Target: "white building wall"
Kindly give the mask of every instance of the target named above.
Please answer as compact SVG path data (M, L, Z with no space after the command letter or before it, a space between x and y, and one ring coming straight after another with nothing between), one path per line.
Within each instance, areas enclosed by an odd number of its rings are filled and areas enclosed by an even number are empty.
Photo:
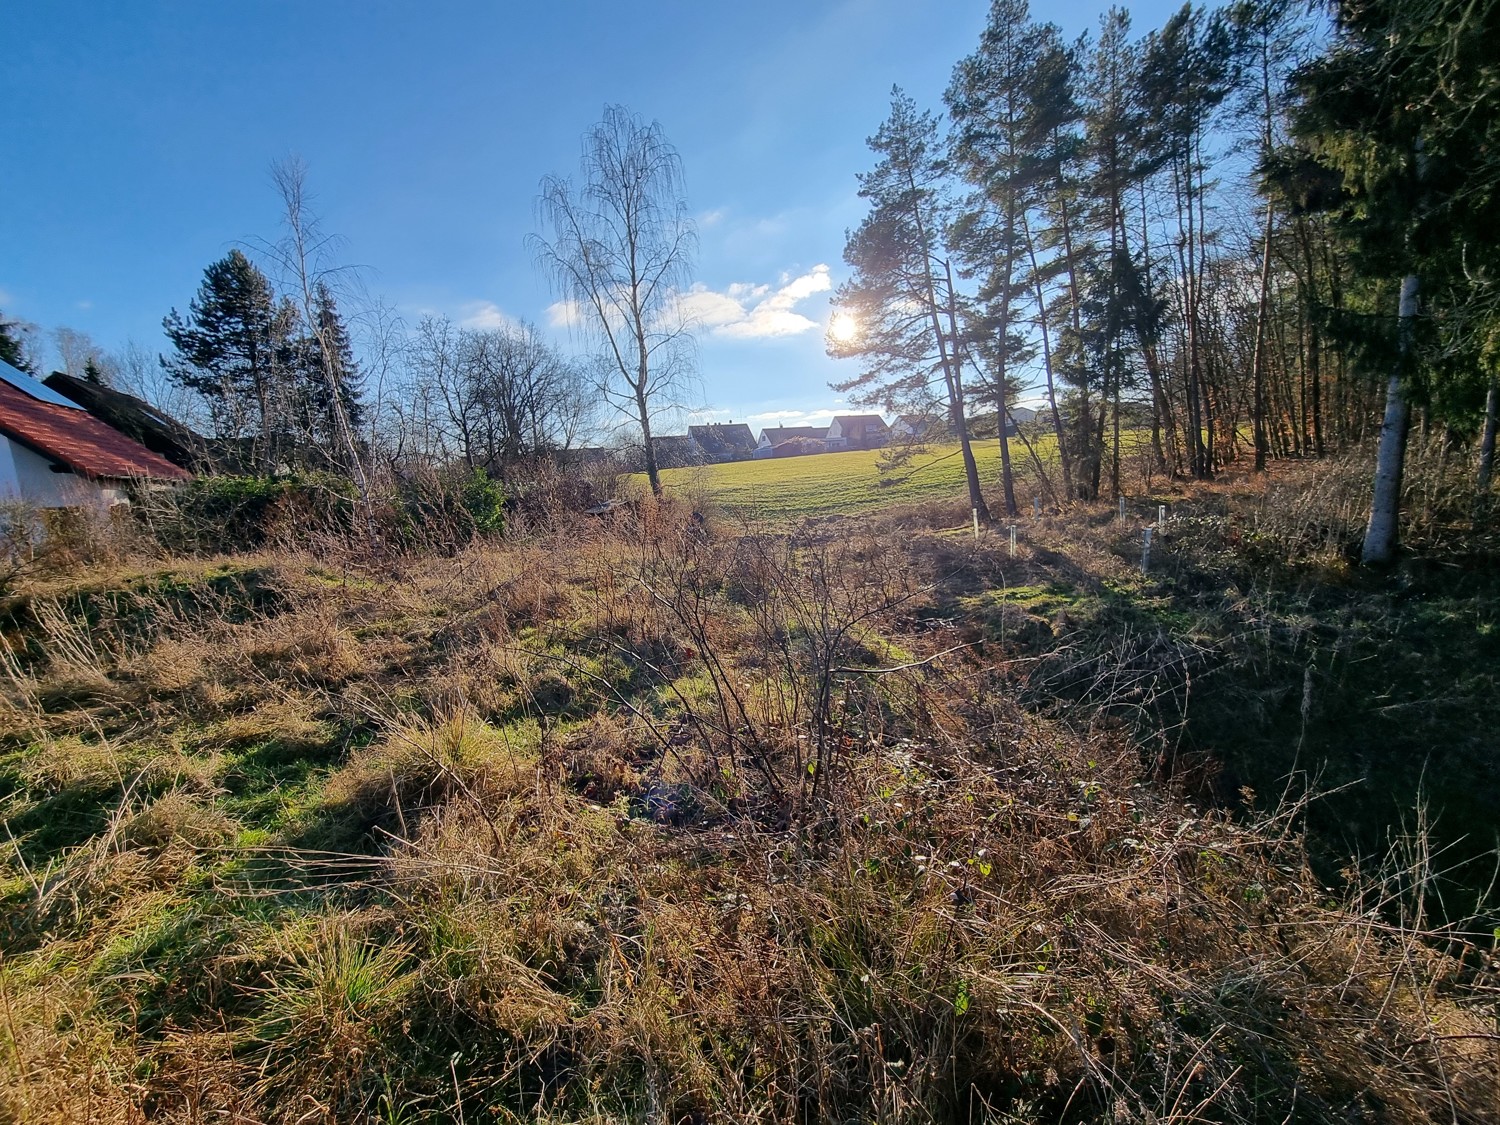
M115 498L115 490L102 488L86 479L71 472L59 473L51 471L53 462L0 434L0 501L21 501L39 508L76 507L108 504Z
M0 503L18 500L20 496L20 486L17 478L13 456L11 452L12 444L8 438L0 434Z

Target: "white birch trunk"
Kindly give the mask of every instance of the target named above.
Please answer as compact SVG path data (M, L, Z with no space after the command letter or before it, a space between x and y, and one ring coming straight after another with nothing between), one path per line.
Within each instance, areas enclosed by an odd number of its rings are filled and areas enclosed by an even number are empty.
M1372 502L1362 554L1362 562L1367 565L1388 563L1393 556L1398 536L1400 498L1409 415L1409 405L1405 396L1402 381L1410 347L1411 326L1417 310L1418 277L1413 274L1404 278L1401 289L1399 309L1400 363L1388 382L1384 417L1380 435Z

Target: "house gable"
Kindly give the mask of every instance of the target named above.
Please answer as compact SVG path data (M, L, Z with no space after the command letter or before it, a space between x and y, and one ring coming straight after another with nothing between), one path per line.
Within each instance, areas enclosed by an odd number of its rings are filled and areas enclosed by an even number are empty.
M889 436L889 427L879 415L844 415L834 417L828 431L829 448L875 448L885 444Z
M85 410L9 366L0 363L0 431L14 446L30 451L48 463L61 465L79 476L98 481L120 481L132 479L187 480L192 475L94 417Z

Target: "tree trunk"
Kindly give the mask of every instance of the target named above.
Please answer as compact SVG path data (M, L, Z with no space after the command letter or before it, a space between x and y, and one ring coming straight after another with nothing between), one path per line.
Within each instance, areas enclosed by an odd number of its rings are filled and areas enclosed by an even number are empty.
M1004 499L1007 515L1014 517L1020 513L1015 496L1011 457L1007 432L1008 413L1004 401L1003 387L997 415L999 427L999 439L1002 469L1002 478Z
M1153 449L1159 471L1166 475L1179 476L1182 468L1176 440L1176 421L1154 341L1141 340L1141 351L1151 384L1153 400ZM1140 186L1141 241L1144 279L1148 301L1155 302L1155 295L1152 279L1152 265L1146 187L1143 179Z
M1030 258L1038 312L1038 323L1041 339L1048 403L1057 445L1065 496L1072 498L1073 490L1071 461L1056 396L1050 336L1044 290L1037 262L1034 242L1031 237L1028 220L1023 211L1023 232L1027 242Z
M1384 418L1380 435L1371 509L1362 553L1362 562L1367 565L1387 564L1391 561L1397 544L1400 500L1405 450L1410 411L1402 383L1411 346L1412 321L1416 314L1419 278L1414 273L1403 279L1399 304L1400 362L1388 380Z
M1497 414L1500 410L1500 379L1492 378L1489 385L1486 399L1485 418L1481 437L1476 489L1481 504L1485 503L1491 485L1496 437Z
M971 505L983 525L988 526L992 521L987 505L983 497L979 475L965 416L965 397L963 389L955 307L956 301L950 260L944 259L943 263L948 284L945 311L952 335L945 337L939 315L935 281L933 277L930 251L927 255L926 285L929 302L930 319L934 332L949 399L951 420L961 447ZM927 241L924 225L919 214L915 222L926 247Z
M1257 473L1265 472L1269 446L1266 430L1265 356L1266 328L1270 287L1274 210L1268 201L1266 208L1266 218L1263 236L1263 250L1252 363L1253 386L1252 393L1252 421L1255 456L1252 470Z
M639 422L642 431L645 467L649 485L654 497L660 498L662 491L651 432L649 413L643 396L637 394L637 402Z
M1307 363L1311 394L1314 455L1320 458L1324 456L1325 446L1323 427L1321 342L1317 312L1318 289L1311 244L1311 233L1305 220L1298 223L1299 240L1302 246L1305 274L1303 305L1307 318Z
M654 497L660 498L662 494L658 468L650 428L650 414L647 393L649 373L649 362L643 318L638 304L633 308L635 337L638 350L637 375L634 390L638 416L643 438L645 463L649 486Z

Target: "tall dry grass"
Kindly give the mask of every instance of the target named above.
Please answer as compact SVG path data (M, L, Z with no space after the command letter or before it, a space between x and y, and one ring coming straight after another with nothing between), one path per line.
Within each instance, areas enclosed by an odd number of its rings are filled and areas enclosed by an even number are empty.
M977 630L965 607L1008 589L1031 587L1064 556L1100 586L1127 573L1105 511L1050 516L1051 546L973 540L928 515L763 535L668 504L436 556L406 555L383 570L295 552L49 580L28 592L6 628L5 843L0 1112L13 1120L204 1121L1467 1121L1500 1117L1493 939L1434 921L1426 899L1442 867L1420 826L1388 857L1332 891L1315 877L1303 848L1299 800L1267 814L1205 810L1153 770L1124 713L1145 714L1137 652L1095 662L1079 709L1040 705L1062 663L1038 661L1013 629L1071 627L1003 616L1012 633Z

